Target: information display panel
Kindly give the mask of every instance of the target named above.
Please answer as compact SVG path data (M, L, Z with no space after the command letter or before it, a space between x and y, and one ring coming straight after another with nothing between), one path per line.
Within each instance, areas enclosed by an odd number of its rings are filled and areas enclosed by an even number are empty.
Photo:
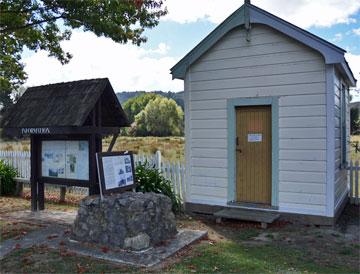
M135 176L133 156L132 152L111 152L107 153L97 153L97 160L98 170L100 177L101 189L103 193L120 192L129 189L133 188L135 185Z
M42 177L58 178L80 180L89 180L89 142L85 140L47 140L41 142L41 173Z

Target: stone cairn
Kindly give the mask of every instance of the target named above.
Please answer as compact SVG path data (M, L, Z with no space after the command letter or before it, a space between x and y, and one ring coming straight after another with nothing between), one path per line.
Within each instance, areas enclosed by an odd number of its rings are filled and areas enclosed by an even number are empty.
M116 194L109 196L105 196L101 202L100 196L90 196L83 199L80 203L80 207L72 229L71 238L78 241L87 242L116 247L134 250L142 250L154 245L158 244L175 236L177 232L176 227L175 217L171 209L171 201L168 197L161 194L125 192L126 193Z

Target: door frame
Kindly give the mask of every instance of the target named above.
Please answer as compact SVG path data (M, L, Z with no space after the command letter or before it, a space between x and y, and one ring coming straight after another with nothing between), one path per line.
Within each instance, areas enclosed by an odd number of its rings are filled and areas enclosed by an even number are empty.
M236 145L236 107L245 106L249 106L270 105L271 107L272 148L271 154L272 158L271 199L271 206L277 208L278 206L278 199L279 169L279 116L278 97L272 97L250 98L239 98L227 99L227 121L228 133L227 131L228 141L227 149L228 157L228 202L232 204L236 201L236 151L235 149Z

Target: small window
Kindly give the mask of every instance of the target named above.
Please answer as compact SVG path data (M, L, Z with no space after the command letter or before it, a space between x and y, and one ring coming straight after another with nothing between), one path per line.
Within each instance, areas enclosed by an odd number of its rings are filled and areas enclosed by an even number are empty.
M340 96L340 104L341 110L340 108L341 114L340 112L341 117L340 122L340 131L341 137L340 135L341 141L341 166L342 168L346 168L347 164L347 92L346 88L343 84L341 89Z

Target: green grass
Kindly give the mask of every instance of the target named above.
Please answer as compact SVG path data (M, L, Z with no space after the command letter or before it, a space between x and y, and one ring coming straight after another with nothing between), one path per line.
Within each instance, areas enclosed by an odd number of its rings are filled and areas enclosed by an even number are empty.
M197 245L194 252L195 256L188 257L181 262L168 269L170 272L183 273L193 272L206 273L285 273L303 272L310 273L355 273L359 270L355 264L353 269L332 263L326 265L322 265L317 262L313 261L306 256L306 252L292 248L280 247L273 243L268 245L258 246L247 246L230 242L224 242L211 245L204 243Z
M237 234L234 238L234 240L239 241L246 241L258 236L260 234L259 230L255 229L245 229L240 232L242 233L237 233Z

